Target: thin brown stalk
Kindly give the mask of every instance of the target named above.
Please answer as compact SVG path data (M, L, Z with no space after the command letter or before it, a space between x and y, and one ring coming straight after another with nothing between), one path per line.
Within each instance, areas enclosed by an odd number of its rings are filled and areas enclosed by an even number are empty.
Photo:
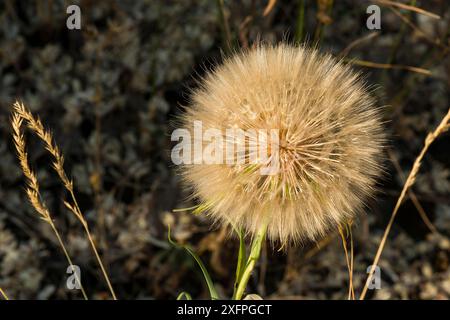
M344 57L347 56L350 51L354 48L362 43L372 39L380 35L380 33L378 32L371 32L369 34L359 38L350 43L347 47L343 49L339 55L340 57Z
M421 205L417 197L413 191L412 190L408 190L408 195L410 198L415 207L424 223L432 233L436 234L440 234L436 228L429 219L425 211ZM394 154L389 149L388 154L401 179L403 180L404 182L406 178L403 173L399 163Z
M79 220L83 227L100 268L113 298L115 300L117 299L109 278L92 237L87 223L79 207L74 194L73 181L68 178L63 167L64 159L57 145L53 143L53 139L50 132L46 131L39 118L34 118L32 114L27 110L23 104L17 102L14 104L15 112L18 118L26 120L28 127L43 141L45 148L54 158L53 165L54 170L56 171L66 189L69 193L72 199L73 204L63 201L66 206L75 216Z
M240 23L239 28L239 32L238 34L241 45L243 49L247 49L249 48L249 44L248 37L249 26L253 20L253 17L249 15Z
M350 63L366 67L384 69L400 69L407 70L412 72L419 73L425 75L432 75L431 71L422 68L411 66L399 65L391 64L377 63L369 61L354 59L345 59Z
M339 233L341 237L344 251L346 258L346 262L348 270L349 276L349 285L348 300L354 300L355 298L353 282L353 239L351 231L351 224L345 227L347 236L344 233L343 227L339 227ZM347 239L349 236L350 238L350 253L348 252Z
M390 53L388 59L386 63L391 65L394 61L396 57L402 41L404 37L406 30L406 25L402 22L400 29L400 30L397 35L392 47L391 46ZM382 76L382 83L386 83L387 81L387 69L384 69ZM412 6L416 6L416 0L410 0L409 4ZM413 11L409 11L407 14L408 17L411 17ZM394 10L395 10L394 7L390 6L389 9Z
M74 265L61 237L59 232L54 223L50 213L45 203L41 200L42 198L40 194L39 185L36 175L29 166L25 140L21 130L24 118L21 115L21 109L23 106L16 102L14 106L15 113L14 113L12 118L13 138L20 164L22 170L27 181L26 193L29 200L32 205L39 214L41 219L48 223L55 234L59 244L63 251L69 265ZM80 286L81 291L84 298L86 301L88 299L77 273L74 273L76 280Z
M396 216L404 198L409 188L414 184L416 177L421 165L421 161L431 145L437 137L446 131L450 128L450 108L447 113L435 130L427 135L423 148L418 156L415 160L411 171L405 183L392 213L389 221L382 238L370 269L367 279L362 292L359 299L362 300L365 298L368 288L369 283L372 279L375 269L378 264L388 236Z
M351 225L349 226L350 244L350 283L349 290L351 290L351 296L354 301L355 299L355 295L353 281L354 260L354 253L353 236L352 232Z
M440 39L432 39L430 35L429 35L413 23L410 19L406 17L398 10L392 7L388 8L397 16L407 25L413 29L417 34L428 42L433 45L436 45L442 48L447 48L446 46L441 43Z
M269 0L268 3L265 8L263 14L263 16L267 16L272 10L274 7L277 1L278 0Z
M87 222L84 217L80 209L73 191L73 186L71 183L71 189L68 189L72 199L74 206L65 201L64 203L68 209L74 213L74 214L79 220L83 226L85 232L87 236L97 261L100 267L111 294L114 300L117 300L115 293L103 263L101 259L90 231Z
M316 16L317 20L316 28L314 34L314 42L319 45L321 41L323 36L324 28L327 25L332 23L331 15L332 11L333 5L334 0L317 0L318 11Z
M391 7L397 7L401 9L412 11L435 19L439 19L442 18L438 15L417 7L415 6L409 5L402 3L393 1L385 0L375 0L375 2L380 3L378 4L385 5Z

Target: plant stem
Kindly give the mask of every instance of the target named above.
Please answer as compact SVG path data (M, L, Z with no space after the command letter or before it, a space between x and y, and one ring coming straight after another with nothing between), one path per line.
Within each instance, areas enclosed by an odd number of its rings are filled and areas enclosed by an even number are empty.
M303 41L304 33L304 29L305 21L304 17L305 9L305 0L299 0L299 7L298 12L297 23L295 33L295 43L298 44L302 42Z
M108 276L104 266L97 250L95 245L88 228L87 223L84 227L89 241L90 243L99 265L102 271L104 277L107 283L109 289L114 300L117 300L114 290L111 284Z
M84 228L86 234L90 243L92 249L106 281L110 292L114 300L117 300L115 293L105 268L96 247L93 239L89 230L88 224L87 223L82 214L77 202L72 188L69 189L70 193L77 212L77 215L81 222Z
M257 233L252 243L250 255L248 259L244 270L241 276L241 280L239 282L234 299L241 300L243 296L249 280L252 272L260 256L263 241L264 242L267 230L267 221L261 227Z
M373 275L378 264L385 245L396 216L406 194L415 182L417 174L421 166L422 161L430 146L439 135L450 129L450 108L444 117L441 122L435 130L427 135L423 148L415 160L412 168L405 182L399 197L394 208L387 226L386 227L370 269L368 276L359 299L364 300L370 283L372 280Z
M407 25L406 25L403 21L401 25L400 31L397 35L396 39L390 51L388 59L387 64L393 64L397 55L398 50L404 37L406 30ZM387 87L387 70L383 70L381 83L385 84ZM411 7L416 5L416 0L411 0L410 3ZM407 12L408 17L411 17L412 13L411 11Z
M324 27L325 29L325 24L319 19L318 19L314 36L314 44L318 46L319 47L323 37ZM333 0L328 0L328 1L324 3L323 12L321 13L324 13L329 16L331 16L333 5ZM318 6L319 14L321 9L319 4L318 2Z
M6 294L2 289L1 287L0 289L0 295L4 297L3 298L6 300L9 300L8 296Z
M236 293L243 274L245 270L245 265L244 263L246 259L246 250L245 243L244 234L243 230L241 230L235 229L238 234L240 243L236 270L236 279L235 279L233 295L232 299L235 299Z
M227 18L225 14L225 8L224 1L222 0L217 0L217 4L219 12L219 18L221 26L222 32L222 39L224 47L226 53L230 53L231 52L232 44L231 33L229 25Z
M59 243L68 262L70 266L74 265L63 242L61 237L52 220L49 217L48 222L56 236ZM83 287L79 278L77 272L74 272L75 280L79 283L82 294L85 300L88 300L88 298Z
M201 270L208 287L210 294L212 300L216 300L220 299L220 298L215 287L213 282L205 266L199 256L187 245L182 245L177 243L171 239L170 225L168 225L168 239L169 243L178 248L182 248L186 250L197 263ZM179 297L180 299L181 293L178 298L177 297L177 301ZM190 300L192 299L187 299Z

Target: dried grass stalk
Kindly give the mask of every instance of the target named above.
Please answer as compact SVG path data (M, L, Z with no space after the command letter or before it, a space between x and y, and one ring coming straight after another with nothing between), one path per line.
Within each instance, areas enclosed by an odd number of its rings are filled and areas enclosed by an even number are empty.
M52 225L49 213L45 206L39 200L39 190L37 180L35 176L29 167L27 160L25 149L25 143L22 135L20 129L23 120L25 120L28 127L34 133L43 141L45 148L53 157L53 166L64 186L71 196L72 203L64 201L65 206L72 212L82 225L109 289L114 300L117 299L114 291L89 229L89 227L80 209L74 193L73 185L73 181L68 178L63 168L64 158L57 145L53 143L53 139L51 133L44 128L39 118L35 118L25 107L22 103L16 102L14 105L14 113L12 122L14 131L14 139L19 156L19 160L23 171L29 182L27 192L29 198L32 204L45 220Z
M40 216L41 219L48 223L55 234L59 244L63 251L69 265L73 265L72 260L63 242L59 232L54 223L46 204L41 200L42 198L40 194L39 185L36 175L31 169L28 162L28 156L26 150L26 145L24 137L21 131L22 124L24 119L18 111L22 110L23 106L17 103L14 106L15 113L14 113L11 121L13 130L13 139L22 171L27 181L26 193L31 204L36 210ZM84 299L87 300L87 296L79 278L75 272L75 277L80 286Z
M341 237L343 247L346 258L346 262L348 270L349 276L349 283L348 300L355 300L355 296L353 282L354 257L353 243L352 226L352 222L350 222L343 226L339 227L338 231ZM349 238L350 244L350 253L347 246L347 238Z
M440 16L436 14L417 7L415 6L409 5L394 1L384 0L376 0L375 2L380 3L378 4L385 5L391 7L395 7L406 10L415 12L415 13L427 16L434 19L441 19L441 17Z
M404 185L400 195L395 206L390 219L380 243L365 284L363 290L359 299L362 300L365 298L368 288L369 283L372 279L375 268L377 266L383 250L388 236L400 206L408 190L414 183L418 172L420 168L422 159L428 150L430 146L438 136L450 129L450 108L446 115L436 129L432 132L428 134L425 140L424 146L418 157L416 158L411 171Z

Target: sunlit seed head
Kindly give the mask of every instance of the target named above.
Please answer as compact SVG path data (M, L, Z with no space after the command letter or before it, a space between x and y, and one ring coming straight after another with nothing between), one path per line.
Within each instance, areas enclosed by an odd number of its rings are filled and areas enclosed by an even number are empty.
M182 126L191 130L193 121L202 121L203 129L216 128L225 134L227 128L237 127L244 130L279 129L279 173L274 175L261 175L259 170L260 164L207 164L186 165L182 169L186 184L194 190L193 194L208 207L207 213L217 222L242 228L251 234L255 233L264 222L268 222L268 238L283 243L316 240L342 224L352 220L361 209L366 198L373 194L375 181L380 172L384 136L380 112L360 77L349 68L331 57L307 48L281 44L274 47L263 45L235 55L204 77L199 88L193 92L190 104L181 118Z

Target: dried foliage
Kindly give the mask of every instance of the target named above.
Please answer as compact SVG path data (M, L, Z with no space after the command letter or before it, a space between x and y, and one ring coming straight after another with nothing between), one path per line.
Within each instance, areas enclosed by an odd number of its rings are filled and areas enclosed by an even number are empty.
M46 205L40 200L41 196L39 190L39 185L36 176L30 168L25 147L25 141L21 129L23 121L25 120L28 128L38 136L44 144L47 151L52 155L54 160L53 167L54 168L71 197L72 203L64 201L65 206L73 213L82 224L96 258L113 298L117 299L106 271L88 227L88 225L81 212L74 194L73 187L73 183L67 176L63 168L64 159L57 146L53 142L52 136L50 132L45 130L39 118L34 118L32 114L28 111L22 103L16 102L14 105L14 113L12 119L13 137L21 167L28 183L27 192L28 197L32 205L41 216L41 218L51 226L57 237L70 265L74 265L61 239L61 237L54 224ZM84 298L87 299L86 293L80 283Z
M29 128L35 132L46 144L48 150L59 155L59 152L57 148L53 146L50 133L45 131L39 119L35 120L32 115L28 112L22 104L16 102L14 106L15 111L11 120L13 131L13 138L22 171L27 181L26 193L31 204L36 210L40 216L42 220L49 224L55 234L69 265L74 265L59 232L54 223L47 206L41 200L41 195L39 189L39 184L36 175L31 169L28 162L28 156L26 150L26 146L24 137L21 131L23 122L25 119ZM86 293L77 275L75 274L76 280L79 284L84 298L87 299ZM61 164L63 160L60 158Z
M394 222L395 218L408 190L413 185L415 181L423 159L430 146L439 136L445 132L450 129L450 108L447 113L442 120L435 130L427 135L424 146L417 158L415 160L413 166L409 175L405 182L402 190L396 204L382 238L378 249L373 262L370 269L368 277L360 297L361 300L364 299L367 292L369 283L372 279L375 268L378 264L388 236Z

